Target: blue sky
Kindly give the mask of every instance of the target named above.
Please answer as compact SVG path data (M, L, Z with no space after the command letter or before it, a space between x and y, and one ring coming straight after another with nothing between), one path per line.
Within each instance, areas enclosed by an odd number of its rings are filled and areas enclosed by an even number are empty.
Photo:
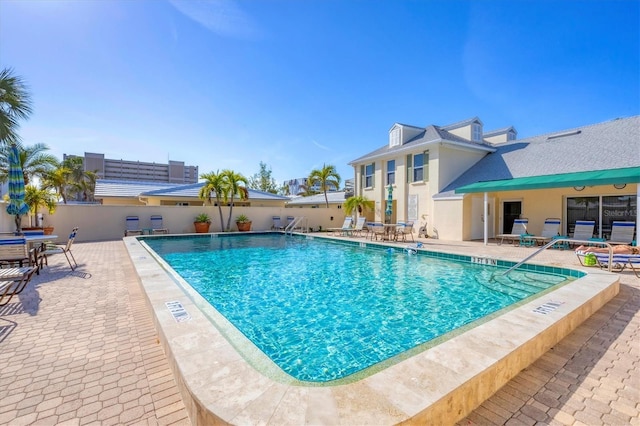
M198 166L201 173L229 168L248 176L258 173L260 160L270 167L277 182L303 176L326 163L335 165L343 179L354 176L348 162L387 143L388 131L395 122L419 126L446 125L478 115L488 130L514 125L520 138L640 114L640 2L633 0L610 1L514 1L240 0L91 0L69 1L43 0L0 0L0 67L10 67L28 82L34 101L34 115L20 127L25 144L46 143L55 155L102 152L109 158L165 163L170 159Z

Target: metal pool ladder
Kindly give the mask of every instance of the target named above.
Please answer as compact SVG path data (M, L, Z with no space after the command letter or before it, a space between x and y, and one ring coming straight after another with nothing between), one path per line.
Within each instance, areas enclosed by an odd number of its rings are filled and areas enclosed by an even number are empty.
M558 243L567 242L571 243L588 244L592 244L597 243L607 247L609 251L608 271L611 272L612 268L612 262L613 256L612 247L609 243L603 242L597 242L586 240L576 240L569 238L556 238L558 239L553 239L548 243L507 270L503 275L507 276L506 275L523 264L537 255L548 248Z
M292 221L286 226L285 230L285 234L290 233L288 234L292 234L294 230L298 227L305 218L304 216L300 217L294 217L293 221Z

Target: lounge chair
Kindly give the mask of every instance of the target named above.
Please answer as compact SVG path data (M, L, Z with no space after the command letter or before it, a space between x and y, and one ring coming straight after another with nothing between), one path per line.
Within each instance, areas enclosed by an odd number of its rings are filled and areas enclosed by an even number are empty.
M342 227L338 228L328 228L327 231L331 232L335 235L350 235L353 230L351 226L353 218L349 216L344 219L344 221Z
M49 244L45 246L44 250L39 253L38 256L40 260L40 269L44 264L48 265L48 256L59 254L64 254L70 267L72 271L78 266L76 261L71 251L71 247L74 241L78 231L77 227L72 230L69 236L67 243L63 245Z
M397 240L402 239L402 241L407 241L406 237L407 235L411 236L411 241L415 242L413 235L413 220L405 223L398 223L395 230L395 239Z
M139 217L137 216L127 216L126 219L126 227L124 233L125 236L136 235L142 235L144 231L140 228L139 221Z
M595 226L595 221L591 220L577 220L575 226L573 235L570 240L576 240L578 244L583 244L581 242L592 240Z
M30 253L26 239L18 237L16 238L8 238L0 239L0 267L5 265L11 267L17 265L21 267L25 264L31 265L34 261Z
M558 236L560 231L561 219L553 218L546 218L544 224L543 229L540 236L530 236L529 238L533 239L538 245L543 245L551 241L554 237Z
M511 233L507 234L500 234L495 237L499 246L506 240L512 242L520 241L521 235L527 234L528 219L515 219L512 228Z
M168 234L169 230L163 226L163 219L161 215L151 215L150 217L151 229L151 234Z
M284 230L285 227L282 225L280 216L274 216L273 215L272 220L273 221L271 229L274 230Z
M611 233L610 237L608 241L611 244L631 244L634 238L635 228L635 222L630 222L614 221L612 224Z
M640 254L612 254L612 272L622 272L627 266L633 271L636 276L640 278ZM581 252L575 251L579 261L582 266L595 266L585 261L585 257L592 255L595 257L597 266L598 266L602 269L608 269L609 263L609 253L593 252Z
M13 296L21 293L30 281L34 273L37 269L37 267L30 266L26 267L4 269L0 269L0 306L3 306L9 303Z
M355 236L362 236L362 234L366 220L366 218L364 217L359 217L356 222L356 224L352 231L352 235Z

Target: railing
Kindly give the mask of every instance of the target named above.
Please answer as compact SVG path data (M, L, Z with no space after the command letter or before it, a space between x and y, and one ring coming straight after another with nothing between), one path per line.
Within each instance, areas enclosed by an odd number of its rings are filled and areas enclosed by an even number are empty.
M571 238L556 238L558 239L553 239L548 243L507 270L503 275L507 275L513 270L517 268L543 251L552 246L556 244L565 242L582 244L595 245L595 244L607 247L609 252L609 260L607 269L610 273L612 269L613 254L612 247L609 243L599 241L587 240L575 240Z
M302 229L303 228L299 226L303 220L305 220L304 216L300 217L294 217L294 219L289 223L285 229L285 234L287 233L292 234L293 232L296 228L300 228Z

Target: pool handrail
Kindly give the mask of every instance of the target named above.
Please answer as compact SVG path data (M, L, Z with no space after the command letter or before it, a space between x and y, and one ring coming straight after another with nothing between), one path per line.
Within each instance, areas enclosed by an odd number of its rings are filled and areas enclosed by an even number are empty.
M592 240L576 240L572 238L566 237L568 238L557 238L552 240L533 253L528 256L507 270L503 275L505 276L513 270L517 268L541 252L554 245L560 242L564 242L586 244L596 244L604 246L608 248L609 254L609 260L607 269L610 273L612 270L612 264L613 256L612 245L606 242L596 242Z

